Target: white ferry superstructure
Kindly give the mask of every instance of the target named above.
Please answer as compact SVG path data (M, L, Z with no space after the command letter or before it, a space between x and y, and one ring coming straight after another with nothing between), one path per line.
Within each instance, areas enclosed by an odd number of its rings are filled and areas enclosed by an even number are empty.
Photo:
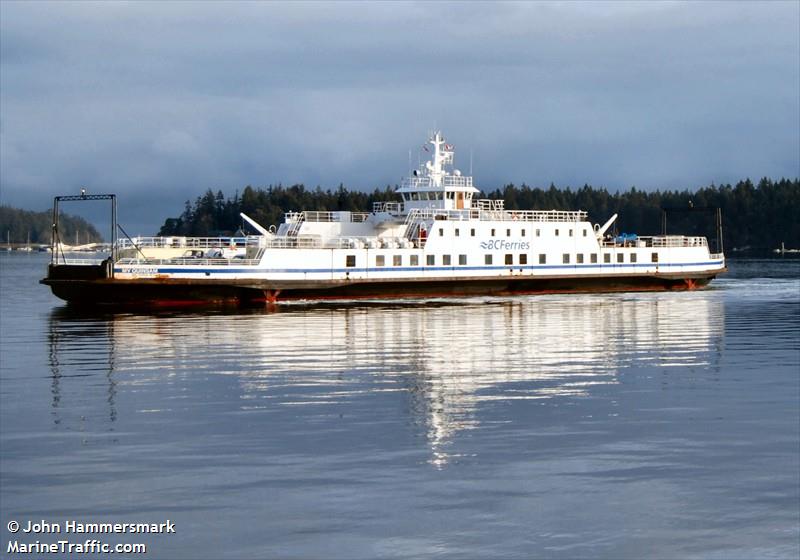
M59 253L57 224L54 228L53 262L43 283L51 286L54 295L77 304L178 304L230 302L244 304L298 300L527 294L532 293L698 289L726 270L724 253L711 253L706 237L676 235L611 237L607 233L618 215L612 216L602 225L590 223L586 211L534 210L505 210L503 200L478 199L473 179L453 168L454 149L438 131L429 137L431 159L405 179L397 190L400 201L375 203L371 212L325 211L287 212L283 223L271 232L242 213L257 235L227 238L159 237L116 240L111 258L98 265L69 262ZM104 197L116 199L111 195L83 196L57 197L57 201Z

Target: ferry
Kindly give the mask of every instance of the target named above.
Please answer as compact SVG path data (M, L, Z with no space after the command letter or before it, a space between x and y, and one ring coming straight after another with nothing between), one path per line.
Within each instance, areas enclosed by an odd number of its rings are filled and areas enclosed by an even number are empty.
M454 148L438 130L430 135L430 159L404 179L397 189L397 202L376 202L370 212L328 211L287 212L283 224L268 229L245 214L240 215L254 234L237 237L117 237L115 195L88 195L55 197L52 260L43 281L57 297L79 305L156 305L223 304L260 305L292 300L336 300L528 294L583 292L690 290L701 288L726 270L718 220L718 252L710 252L707 237L676 235L641 236L609 233L617 214L594 226L583 210L507 210L502 200L481 199L472 179L454 167ZM58 205L60 201L111 199L112 203L112 255L101 263L69 259L59 250Z

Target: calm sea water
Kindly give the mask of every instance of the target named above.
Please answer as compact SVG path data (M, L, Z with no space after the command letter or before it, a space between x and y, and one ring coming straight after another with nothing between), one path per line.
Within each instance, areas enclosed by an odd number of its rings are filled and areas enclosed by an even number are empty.
M546 296L356 305L290 306L271 311L91 315L72 312L36 282L44 273L47 255L0 254L0 531L3 557L10 540L55 542L66 535L8 533L8 522L175 522L175 535L99 535L106 542L146 542L150 558L404 558L411 557L798 558L800 554L800 260L732 261L731 272L704 291L685 293Z

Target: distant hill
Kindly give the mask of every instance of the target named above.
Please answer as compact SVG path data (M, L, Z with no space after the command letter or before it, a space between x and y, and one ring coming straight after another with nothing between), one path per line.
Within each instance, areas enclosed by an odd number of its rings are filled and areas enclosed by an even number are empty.
M24 244L28 241L32 244L50 244L52 229L52 211L37 212L15 208L5 205L0 205L0 244L6 244L9 240L11 244ZM73 243L77 239L80 244L104 241L102 235L88 222L82 218L61 213L59 219L59 227L62 240L67 243Z

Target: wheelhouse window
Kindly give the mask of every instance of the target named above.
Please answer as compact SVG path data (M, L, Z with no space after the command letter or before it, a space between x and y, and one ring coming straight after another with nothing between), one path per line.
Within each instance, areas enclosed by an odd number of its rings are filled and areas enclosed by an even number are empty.
M467 264L467 255L465 254L460 254L459 257L459 262L458 264L463 266Z
M513 254L505 254L505 264L508 265L512 265L513 263Z
M356 265L356 256L354 255L347 255L346 258L346 267L355 267Z
M383 255L377 255L376 258L376 266L381 267L385 266L385 256Z

